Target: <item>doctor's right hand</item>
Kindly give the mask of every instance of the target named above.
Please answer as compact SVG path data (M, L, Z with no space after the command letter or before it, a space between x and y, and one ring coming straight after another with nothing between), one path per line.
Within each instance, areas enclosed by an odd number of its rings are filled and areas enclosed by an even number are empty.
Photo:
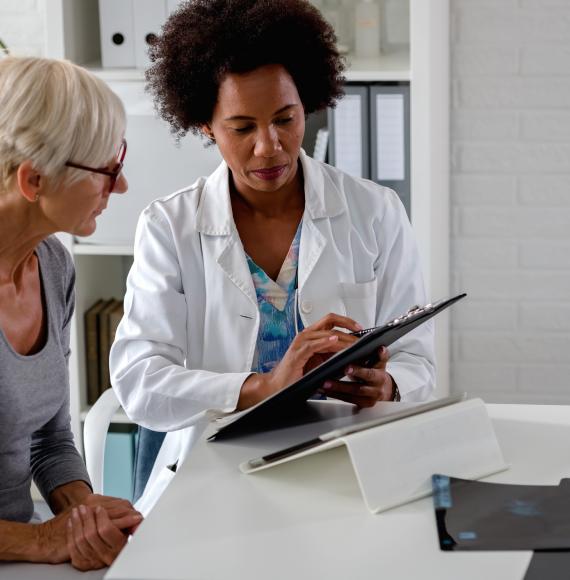
M363 329L360 325L350 318L331 313L306 328L295 337L280 363L269 373L251 375L243 384L237 406L237 410L243 410L254 405L298 380L305 374L326 360L334 354L350 346L357 338L347 333L335 329L342 328L353 332Z

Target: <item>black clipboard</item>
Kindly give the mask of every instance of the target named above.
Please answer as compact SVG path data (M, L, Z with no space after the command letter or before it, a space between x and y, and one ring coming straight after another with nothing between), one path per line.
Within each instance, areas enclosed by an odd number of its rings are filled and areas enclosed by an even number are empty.
M292 384L252 407L225 420L223 424L208 440L219 440L243 434L276 427L278 423L292 416L308 398L315 394L326 380L337 380L343 377L345 368L350 364L370 367L378 362L377 352L381 346L387 347L409 332L466 296L464 293L453 297L420 307L414 306L406 313L380 327L365 330L357 333L360 337L353 345L336 354Z

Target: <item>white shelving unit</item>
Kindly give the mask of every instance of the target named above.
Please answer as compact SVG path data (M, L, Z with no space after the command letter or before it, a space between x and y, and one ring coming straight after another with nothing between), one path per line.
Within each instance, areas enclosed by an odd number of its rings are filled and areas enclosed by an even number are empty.
M348 82L410 82L411 89L411 215L422 258L429 296L434 299L448 295L449 289L449 0L379 0L383 2L409 2L409 43L386 52L378 59L357 59L348 54L349 68L346 75ZM75 242L70 236L61 236L75 259L77 274L76 311L72 332L72 354L70 365L72 426L77 439L81 442L81 423L87 413L83 313L96 299L103 297L122 297L126 275L132 259L132 242L123 240L96 244ZM151 109L150 97L143 97L144 73L135 69L103 70L100 65L98 14L98 0L46 0L46 55L57 58L67 58L87 66L109 83L121 96L137 93L137 112L141 107ZM438 394L445 395L449 389L449 322L444 313L436 322L436 345L438 364ZM134 193L129 197L112 199L107 213L125 211L136 198ZM188 176L188 159L196 160L196 150L192 156L185 158L184 185L194 180ZM155 193L157 198L174 190L165 187ZM208 166L209 159L198 158L197 165ZM115 418L116 423L128 421L120 412ZM127 104L128 115L135 110Z

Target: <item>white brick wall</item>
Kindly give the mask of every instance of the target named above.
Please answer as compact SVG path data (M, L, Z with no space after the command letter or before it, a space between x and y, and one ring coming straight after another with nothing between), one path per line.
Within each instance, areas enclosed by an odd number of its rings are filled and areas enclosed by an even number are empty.
M467 290L470 301L458 305L452 314L452 389L463 390L492 402L570 403L570 0L451 0L452 18L451 60L452 64L452 276L454 291Z
M0 0L0 38L8 47L13 54L21 55L44 56L45 35L44 12L47 0Z

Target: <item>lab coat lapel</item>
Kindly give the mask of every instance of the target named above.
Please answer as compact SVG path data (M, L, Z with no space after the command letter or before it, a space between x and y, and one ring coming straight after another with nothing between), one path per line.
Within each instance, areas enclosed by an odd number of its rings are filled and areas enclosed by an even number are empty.
M239 290L244 293L253 304L257 304L255 290L241 241L237 232L231 208L227 164L223 161L213 174L206 180L197 214L197 229L202 235L203 243L207 246L214 260L224 273Z
M301 236L299 251L299 289L301 290L307 282L327 244L325 237L321 233L311 219L304 219Z
M257 300L252 278L247 262L241 241L236 231L225 240L220 253L217 258L217 262L227 276L251 301L255 305L257 305Z
M321 164L309 157L301 149L300 158L303 170L305 189L305 212L301 237L299 261L299 289L307 282L326 249L327 239L320 230L324 227L328 230L330 218L335 217L345 211L344 207L336 187L324 174ZM321 223L321 219L327 222L326 226Z

